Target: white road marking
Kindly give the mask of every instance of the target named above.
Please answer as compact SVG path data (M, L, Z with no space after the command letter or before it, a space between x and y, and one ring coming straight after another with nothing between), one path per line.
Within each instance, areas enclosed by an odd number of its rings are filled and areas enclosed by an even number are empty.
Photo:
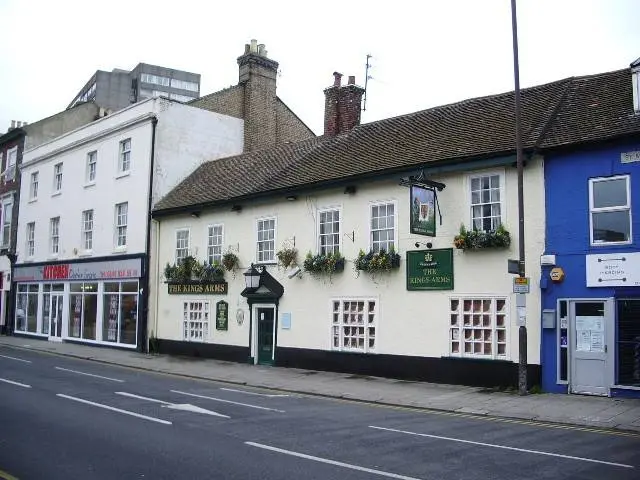
M162 404L162 406L171 409L185 411L210 415L225 418L230 418L229 416L225 415L193 405L189 404L175 404L168 402L152 398L129 393L127 392L115 392L116 394L132 398L140 399Z
M78 374L92 377L99 378L115 382L124 383L124 380L112 378L94 374L87 373L60 367L55 367L55 369L59 370Z
M540 451L506 446L455 438L405 431L396 429L373 426L369 426L370 428L398 433L400 433L417 436L450 441L481 446L508 450L554 457L587 462L619 467L634 469L635 467L630 465L587 458Z
M286 411L277 409L270 408L238 402L212 397L201 395L184 392L181 391L171 390L171 392L175 393L209 400L238 405L250 408L260 409L261 410L272 411L282 413Z
M32 361L14 357L5 355L0 355L0 357L13 360L22 362L27 363L32 363Z
M226 391L242 393L249 395L259 396L270 397L270 398L275 397L287 397L290 395L284 394L265 394L234 389L228 388L222 388L222 387L219 389Z
M172 422L140 414L126 410L121 409L98 403L93 402L64 394L56 394L56 396L67 399L93 406L120 413L151 421L159 423L166 425L172 425Z
M21 383L6 379L0 378L0 381L10 384L18 386L25 388L31 388L31 386L26 384Z
M266 445L252 442L245 442L245 444L259 448L297 457L328 464L350 469L369 473L385 477L403 480L421 480L414 477L410 477L383 471L368 468L328 459L323 458L300 453Z

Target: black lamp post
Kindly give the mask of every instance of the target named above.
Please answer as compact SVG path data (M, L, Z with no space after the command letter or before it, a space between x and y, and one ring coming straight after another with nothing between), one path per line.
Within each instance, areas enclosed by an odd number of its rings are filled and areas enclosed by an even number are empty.
M256 289L260 286L260 282L262 274L262 272L256 268L253 262L251 265L243 275L245 276L245 285L247 289Z

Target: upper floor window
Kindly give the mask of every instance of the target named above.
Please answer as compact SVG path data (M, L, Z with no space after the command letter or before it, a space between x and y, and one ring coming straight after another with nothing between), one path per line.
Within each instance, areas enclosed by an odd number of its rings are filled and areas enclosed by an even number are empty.
M124 140L120 142L120 152L118 170L119 173L124 173L130 171L131 161L130 157L131 153L131 138Z
M1 237L3 247L9 247L11 239L11 227L13 211L13 202L11 197L6 197L2 202L2 239Z
M336 254L340 251L340 209L329 209L320 211L318 216L319 226L319 254L323 255Z
M87 160L85 180L87 183L91 183L95 182L96 175L97 171L97 151L92 151L87 154Z
M54 217L50 219L50 253L53 255L57 255L59 252L59 237L60 217Z
M589 180L590 234L592 245L597 245L621 243L628 243L631 239L631 222L630 179L629 175L611 177L593 178Z
M190 243L190 234L189 229L180 229L176 231L176 245L175 258L177 264L189 255Z
M387 251L395 249L396 229L396 211L394 202L372 204L370 209L371 217L371 235L370 240L372 252L378 252L382 250Z
M82 212L82 243L84 251L88 251L92 250L93 242L93 234L94 214L94 210L86 210Z
M145 73L141 73L141 81L145 83L155 84L165 86L170 86L170 78L158 75L156 75Z
M17 146L7 151L7 165L5 170L4 179L5 183L11 181L15 181L16 172L17 154L18 148Z
M275 262L275 242L276 222L276 218L265 218L257 220L257 262Z
M36 200L38 196L39 177L39 173L37 170L36 172L32 172L30 176L30 185L29 196L30 200Z
M218 263L219 265L222 261L223 231L223 225L212 225L208 227L208 241L207 248L208 262L211 264Z
M173 88L181 89L196 92L198 91L198 84L194 82L191 82L172 78L170 82L170 86Z
M33 258L35 253L35 222L31 222L27 224L26 233L26 253L28 258Z
M115 240L116 247L122 248L127 246L127 236L128 214L128 202L123 202L125 203L116 204L115 211L115 222L116 230L115 228L116 242Z
M503 176L498 173L470 177L471 228L475 230L488 232L496 230L502 224L502 200L503 196L502 192Z
M62 187L63 169L63 163L59 163L55 165L54 166L54 182L53 189L54 193L58 193L61 192Z

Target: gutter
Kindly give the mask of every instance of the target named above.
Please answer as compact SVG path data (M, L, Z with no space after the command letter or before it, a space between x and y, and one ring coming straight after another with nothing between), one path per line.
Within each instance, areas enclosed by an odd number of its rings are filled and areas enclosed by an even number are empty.
M151 286L151 277L149 272L150 264L151 233L153 197L153 184L155 168L155 154L156 132L158 120L155 116L151 119L152 128L151 143L150 170L149 175L147 216L146 225L146 235L144 265L143 292L142 298L143 306L143 313L141 320L138 324L138 337L140 340L138 349L145 353L148 353L147 330L149 307L149 298Z

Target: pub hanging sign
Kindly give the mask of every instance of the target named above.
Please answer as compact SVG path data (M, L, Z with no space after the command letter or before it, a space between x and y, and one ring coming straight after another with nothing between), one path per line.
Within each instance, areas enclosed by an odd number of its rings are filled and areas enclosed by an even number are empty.
M411 207L410 230L411 234L416 234L434 237L436 236L436 219L435 210L436 200L435 189L427 188L417 185L411 185L410 190L410 203Z

